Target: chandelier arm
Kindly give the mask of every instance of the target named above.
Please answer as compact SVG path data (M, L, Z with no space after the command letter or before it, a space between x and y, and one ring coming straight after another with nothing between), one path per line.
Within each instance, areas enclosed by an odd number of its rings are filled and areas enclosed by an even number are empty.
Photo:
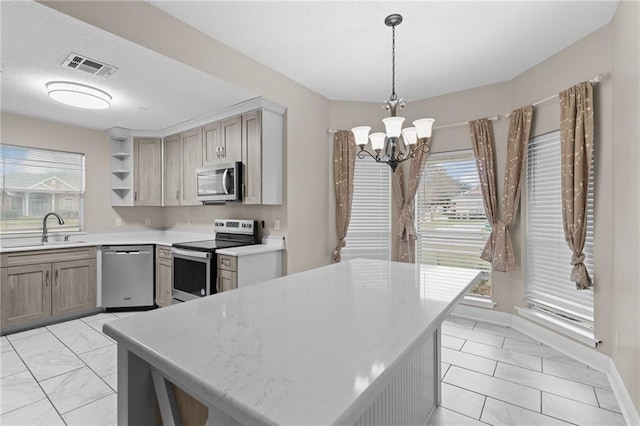
M369 155L371 157L378 162L382 161L380 160L379 155L375 155L371 154L368 150L364 149L362 149L357 153L357 157L360 159L362 159L366 158L365 153Z

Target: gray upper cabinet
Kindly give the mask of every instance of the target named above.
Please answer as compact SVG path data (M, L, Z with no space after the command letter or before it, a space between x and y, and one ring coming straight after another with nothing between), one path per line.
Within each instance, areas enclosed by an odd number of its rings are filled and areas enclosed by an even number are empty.
M203 165L212 165L238 161L242 161L242 125L241 116L236 116L220 121L208 124L203 127Z
M197 168L202 167L202 128L197 128L180 134L181 144L181 154L182 162L181 178L180 201L180 205L199 205L200 203L197 199L197 185L196 172Z
M179 133L164 138L164 172L163 176L164 188L164 206L173 206L180 205L181 166L181 141Z
M162 173L161 159L162 157L162 143L160 138L134 138L133 144L134 152L134 197L133 204L137 206L158 206L162 205L161 179Z
M242 114L242 143L244 190L244 204L252 204L279 205L283 203L283 116L281 111L276 111L266 108Z

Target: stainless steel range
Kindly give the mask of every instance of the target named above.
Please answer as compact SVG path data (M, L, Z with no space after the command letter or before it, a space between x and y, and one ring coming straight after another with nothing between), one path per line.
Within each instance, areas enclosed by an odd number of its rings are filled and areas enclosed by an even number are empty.
M218 292L216 280L217 274L216 266L217 262L215 252L219 249L248 245L259 244L257 221L248 220L215 219L214 224L215 237L211 240L188 242L173 244L172 250L173 270L173 298L177 303L214 294Z

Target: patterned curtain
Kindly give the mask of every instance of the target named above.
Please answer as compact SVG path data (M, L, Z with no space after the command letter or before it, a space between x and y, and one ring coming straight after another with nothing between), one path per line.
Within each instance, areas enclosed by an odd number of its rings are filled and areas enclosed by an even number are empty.
M495 144L491 120L485 118L469 122L471 140L481 185L481 189L485 213L492 228L491 234L488 239L482 252L481 258L487 261L491 262L495 249L495 245L498 226L497 221L498 216L497 205L497 193L495 163Z
M352 131L337 131L334 136L334 177L336 200L336 232L338 240L337 245L332 254L332 260L335 262L341 262L341 249L346 245L345 240L351 215L353 192L353 184L356 149L354 137Z
M583 82L559 94L561 109L561 175L562 211L565 240L572 252L572 270L570 280L576 283L577 289L587 289L593 286L592 280L584 264L584 256L583 252L586 236L586 221L588 186L591 169L594 144L594 125L593 90L591 82Z
M430 149L431 139L427 141L428 148L421 149L416 152L414 158L411 159L407 192L402 199L400 211L399 229L397 234L400 238L398 250L398 260L402 262L414 263L414 245L416 239L414 199L419 185L425 163ZM394 176L393 188L395 193L399 189L402 195L402 175L399 175L396 183L396 177ZM400 205L398 196L395 201ZM401 172L398 168L394 174Z
M509 229L513 225L520 201L520 184L527 143L529 139L533 110L531 105L512 111L508 136L507 157L504 181L504 192L502 200L502 219L497 222L492 231L492 237L493 253L483 252L483 256L488 256L494 270L503 272L515 270L515 261Z

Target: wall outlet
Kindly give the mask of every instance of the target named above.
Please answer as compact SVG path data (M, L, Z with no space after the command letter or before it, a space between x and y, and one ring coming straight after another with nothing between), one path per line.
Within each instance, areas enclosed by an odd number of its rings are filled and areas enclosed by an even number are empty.
M145 218L144 220L144 224L147 225L151 225L151 221L150 218Z
M118 218L115 219L115 225L118 226L122 226L122 219L118 217Z
M280 219L275 219L274 222L274 229L275 231L279 231L280 229Z
M187 224L188 226L192 226L192 219L190 218L188 218Z

